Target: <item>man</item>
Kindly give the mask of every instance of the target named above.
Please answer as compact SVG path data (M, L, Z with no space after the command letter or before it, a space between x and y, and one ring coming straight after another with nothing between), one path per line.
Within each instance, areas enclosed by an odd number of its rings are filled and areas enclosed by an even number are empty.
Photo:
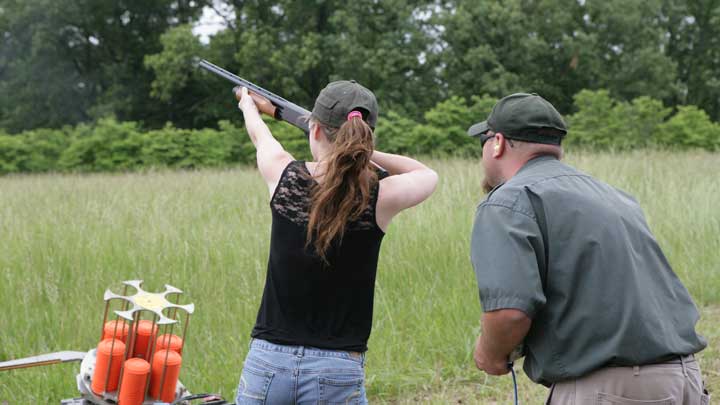
M505 97L496 104L487 120L473 125L467 132L480 139L485 177L483 186L488 195L478 207L472 236L471 256L476 275L483 309L482 330L475 347L474 358L477 367L492 375L509 373L508 358L513 349L524 344L524 370L531 380L551 387L548 404L636 404L706 404L709 398L704 390L699 367L693 355L706 347L706 342L694 329L699 316L688 292L674 273L649 229L639 205L633 197L563 163L561 142L567 132L563 119L551 104L538 95L521 93Z

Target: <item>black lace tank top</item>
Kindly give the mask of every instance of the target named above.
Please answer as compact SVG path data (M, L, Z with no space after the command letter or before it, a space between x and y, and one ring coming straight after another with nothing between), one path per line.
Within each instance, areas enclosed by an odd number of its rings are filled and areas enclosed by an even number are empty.
M369 204L358 219L347 223L341 243L334 243L326 253L327 264L315 253L311 245L306 248L306 240L311 188L314 182L303 161L293 161L285 168L271 200L272 222L270 252L264 292L252 336L278 344L308 346L326 349L362 352L366 350L371 329L375 278L380 247L384 232L376 225L375 214L379 185L375 184L372 190Z

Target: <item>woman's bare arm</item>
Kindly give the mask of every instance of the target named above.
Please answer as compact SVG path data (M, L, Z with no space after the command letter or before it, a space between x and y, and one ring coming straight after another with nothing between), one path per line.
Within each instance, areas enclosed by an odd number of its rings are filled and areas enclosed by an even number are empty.
M273 194L284 168L294 159L272 135L269 129L265 123L261 118L259 108L264 112L271 115L274 114L274 107L265 99L254 94L250 95L245 87L239 90L239 97L240 101L238 106L242 111L244 116L246 129L250 138L256 149L256 156L258 168L269 189L270 194Z
M391 175L382 180L378 200L376 218L378 225L381 229L386 230L394 216L403 210L414 206L426 200L435 190L438 180L438 176L436 172L420 162L408 157L375 151L372 156L372 161L386 170Z

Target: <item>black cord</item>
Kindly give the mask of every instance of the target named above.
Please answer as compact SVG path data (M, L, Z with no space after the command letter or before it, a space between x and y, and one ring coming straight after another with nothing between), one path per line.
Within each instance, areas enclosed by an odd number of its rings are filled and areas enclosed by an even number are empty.
M517 405L519 404L518 397L518 390L516 376L515 372L513 367L511 365L510 369L513 381L514 395L514 404Z
M518 392L516 375L514 369L514 362L510 360L507 364L507 365L511 373L513 381L514 401L514 405L519 405Z

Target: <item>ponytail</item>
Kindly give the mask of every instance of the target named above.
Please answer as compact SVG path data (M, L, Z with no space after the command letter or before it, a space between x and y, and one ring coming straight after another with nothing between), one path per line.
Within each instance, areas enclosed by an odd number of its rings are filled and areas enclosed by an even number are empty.
M348 120L344 122L340 128L324 128L326 137L333 145L321 183L315 183L311 191L311 201L306 241L306 247L312 244L317 254L327 263L326 253L336 239L340 242L347 223L360 217L370 200L372 187L378 180L370 160L374 149L372 131L359 112L353 111L348 116Z

